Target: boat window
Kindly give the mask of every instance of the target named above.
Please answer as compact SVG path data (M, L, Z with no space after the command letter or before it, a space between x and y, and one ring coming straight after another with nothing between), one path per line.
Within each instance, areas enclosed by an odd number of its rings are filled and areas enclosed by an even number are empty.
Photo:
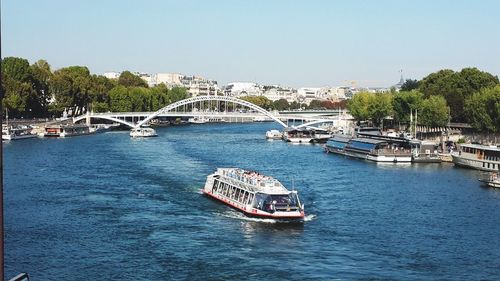
M239 188L236 188L234 199L238 201L241 191Z
M250 194L247 204L249 204L253 201L254 195L252 194Z

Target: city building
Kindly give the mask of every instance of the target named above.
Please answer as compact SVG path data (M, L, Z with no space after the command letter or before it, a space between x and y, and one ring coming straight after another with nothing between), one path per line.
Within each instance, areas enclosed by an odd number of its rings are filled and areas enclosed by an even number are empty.
M105 72L107 73L103 73L103 76L109 79L118 79L121 73L119 72Z
M262 87L257 84L253 82L232 82L225 86L223 90L224 95L229 96L235 97L250 96L258 96L262 95L263 92Z
M282 99L288 100L286 101L290 103L298 101L297 100L297 90L289 87L284 87L276 85L272 85L274 86L264 86L264 91L262 95L264 96L273 102Z

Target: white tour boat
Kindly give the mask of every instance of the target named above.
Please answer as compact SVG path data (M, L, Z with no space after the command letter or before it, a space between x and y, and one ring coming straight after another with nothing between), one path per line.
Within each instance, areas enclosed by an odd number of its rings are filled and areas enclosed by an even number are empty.
M243 212L246 215L252 217L269 218L283 220L300 220L304 218L304 205L300 202L297 191L289 191L277 180L271 177L262 175L256 172L235 168L218 168L215 173L208 175L202 193Z
M148 127L142 127L138 128L133 128L130 133L130 136L133 137L156 137L157 135L156 131L152 128Z
M269 139L282 139L283 137L283 133L278 130L274 129L266 132L266 138Z
M32 138L37 137L37 134L33 134L32 131L32 127L30 126L19 126L15 127L7 125L2 125L2 140L14 140Z
M496 146L490 146L474 144L460 144L459 147L459 151L453 152L451 153L454 165L470 168L486 171L500 171L500 149Z

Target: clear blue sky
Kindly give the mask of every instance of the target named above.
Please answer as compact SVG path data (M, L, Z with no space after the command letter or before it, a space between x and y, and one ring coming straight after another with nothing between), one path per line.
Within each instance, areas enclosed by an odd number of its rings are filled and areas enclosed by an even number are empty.
M418 1L402 0L397 1L375 0L314 1L258 0L249 1L85 0L3 0L2 5L2 55L25 57L31 62L45 58L55 69L72 65L86 65L94 73L128 70L152 73L171 72L200 75L217 80L222 84L234 81L253 81L264 84L279 84L297 87L308 86L335 86L345 84L344 80L358 80L361 86L389 86L399 81L399 70L403 69L405 78L419 79L432 72L445 68L459 70L464 67L473 66L496 75L500 75L500 1L422 0Z

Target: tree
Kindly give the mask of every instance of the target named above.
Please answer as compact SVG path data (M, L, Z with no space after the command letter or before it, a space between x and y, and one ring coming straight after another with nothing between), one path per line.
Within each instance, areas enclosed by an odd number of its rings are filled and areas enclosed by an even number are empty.
M120 74L120 75L118 79L118 84L127 87L143 87L147 88L148 87L147 83L143 79L136 75L135 75L129 71L125 71Z
M31 97L28 102L29 109L33 109L33 116L47 116L49 102L51 97L50 92L50 82L53 76L50 66L47 61L43 60L39 60L30 66L30 70L32 77L32 84L36 95Z
M421 110L418 110L418 118L417 122L420 124L431 127L439 127L446 126L449 120L448 107L445 99L441 96L432 96L422 101Z
M323 108L322 103L322 101L320 100L316 100L316 99L311 101L308 107L310 109L321 109Z
M285 110L289 108L290 106L289 102L285 99L280 99L275 101L274 101L271 106L271 108L272 108L279 111Z
M357 122L368 120L370 117L370 113L368 107L371 102L373 99L373 94L371 93L365 92L361 92L356 94L355 94L352 99L348 101L347 106L347 107L350 112L350 113L355 119Z
M393 101L394 116L396 120L400 122L407 123L410 121L410 112L421 107L423 100L423 94L416 90L408 91L402 91L394 94Z
M82 107L88 107L91 101L92 82L92 78L87 67L81 66L72 66L64 68L55 71L50 84L50 91L54 96L56 101L52 108L55 112L53 113L61 113L65 108L72 109L73 115L82 114Z
M413 90L418 89L419 85L419 81L417 80L407 79L402 85L400 90L403 91L409 91Z
M472 127L480 131L496 133L500 131L500 85L494 86L496 87L482 89L481 91L474 94L466 99L464 109L467 120Z
M271 106L271 102L267 97L261 96L246 96L239 98L241 99L250 102L260 107L265 108L269 108L270 104Z
M375 126L380 126L383 119L391 115L393 111L392 102L393 104L393 95L390 93L382 93L378 94L373 94L371 103L368 105L368 109L369 115L371 120Z
M29 114L29 102L36 94L32 86L32 77L29 68L29 62L25 59L14 57L7 57L2 60L2 72L3 76L2 83L5 90L5 98L3 102L3 105L9 112L10 117L21 117Z
M442 96L446 99L447 103L450 107L450 112L452 120L458 122L464 122L466 119L463 111L465 99L469 97L474 93L479 91L483 88L492 87L499 83L498 77L486 72L481 71L476 68L464 68L459 72L455 72L451 70L441 70L435 73L430 74L421 81L419 89L424 95L426 97L438 95Z
M130 112L132 109L132 103L130 98L129 97L127 88L123 86L120 85L115 87L109 92L110 108L110 110L114 112Z
M29 68L30 66L28 60L22 58L14 57L7 57L2 60L2 73L7 76L16 81L22 82L31 82L31 74Z

